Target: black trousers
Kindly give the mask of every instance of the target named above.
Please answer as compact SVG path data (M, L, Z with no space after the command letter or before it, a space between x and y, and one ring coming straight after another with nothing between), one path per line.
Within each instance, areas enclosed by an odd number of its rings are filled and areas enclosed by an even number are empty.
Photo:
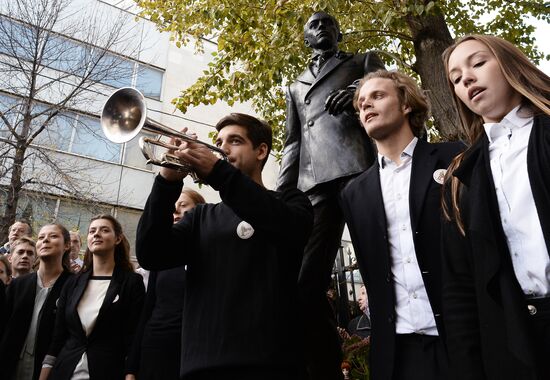
M343 379L341 371L342 354L340 338L336 328L336 323L333 311L328 301L326 293L331 277L335 257L340 246L344 225L343 217L338 200L339 191L332 191L331 195L318 203L314 204L314 224L312 233L304 252L303 260L298 282L305 353L307 369L311 380L338 380Z
M140 366L137 378L141 380L171 380L178 379L180 374L181 347L180 344L173 345L172 342L168 342L164 347L151 347L146 345L141 347Z
M529 306L532 336L535 346L536 363L538 378L542 380L550 379L550 298L543 298L541 299L528 299L527 303Z
M396 340L394 362L394 368L392 380L446 380L448 377L448 361L446 352L442 339L436 336L432 336L415 334L396 334Z
M286 368L276 369L261 367L233 367L231 368L224 368L204 370L193 373L182 377L182 380L304 380L306 376L305 369L299 368Z

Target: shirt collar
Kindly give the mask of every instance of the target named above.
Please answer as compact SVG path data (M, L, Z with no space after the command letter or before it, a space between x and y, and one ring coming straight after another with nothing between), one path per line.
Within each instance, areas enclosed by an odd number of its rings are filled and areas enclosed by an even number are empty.
M401 157L410 157L412 158L414 151L418 141L418 137L414 137L408 145L406 146L401 154ZM393 162L379 153L378 154L378 161L380 168L384 168L386 164L386 163Z
M510 135L513 129L522 128L532 123L533 119L533 115L527 116L520 112L521 104L512 109L499 123L484 123L484 129L490 143L491 143L503 135Z

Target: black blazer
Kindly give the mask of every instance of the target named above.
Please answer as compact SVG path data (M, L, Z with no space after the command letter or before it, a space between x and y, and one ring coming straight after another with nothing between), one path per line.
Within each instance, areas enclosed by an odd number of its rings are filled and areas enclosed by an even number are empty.
M303 191L308 191L316 185L362 172L371 165L374 158L372 145L354 111L347 110L337 115L330 115L325 109L325 101L333 90L345 89L368 73L385 68L382 62L375 53L355 54L339 52L324 64L318 76L314 77L308 67L287 90L286 100L287 106L286 135L280 172L277 184L278 189L298 188Z
M20 354L28 333L34 309L37 281L37 272L14 279L7 288L7 294L5 314L5 320L4 333L0 340L0 357L3 364L0 373L0 379L12 379ZM72 276L68 271L64 271L55 283L43 305L37 330L35 349L35 361L33 378L38 379L43 360L52 339L57 309L57 302L64 284Z
M515 276L500 217L490 166L487 136L483 134L480 140L470 148L460 166L454 174L463 184L460 201L461 216L466 228L466 238L459 234L454 223L443 223L444 259L444 304L451 372L457 374L459 379L536 379L533 346L528 331L528 313L523 293ZM528 143L527 163L529 179L547 247L550 252L550 116L537 116Z
M395 296L391 270L391 263L387 233L386 217L380 183L379 167L377 163L352 181L343 191L341 201L345 219L349 229L360 271L367 289L372 328L370 357L372 379L391 380L394 366L395 334ZM440 220L441 185L432 178L435 170L447 168L453 157L463 149L463 143L449 143L429 144L419 139L413 154L409 194L411 227L414 232L414 245L417 258L440 336L444 336L441 301Z
M83 353L87 352L90 380L121 380L126 373L125 362L132 343L144 299L145 292L142 277L137 273L125 271L115 267L112 278L96 321L95 327L87 338L83 329L78 314L77 307L86 288L92 271L88 271L79 274L70 279L64 288L59 301L59 312L56 320L54 338L47 355L57 357L49 378L54 380L71 378L75 368Z

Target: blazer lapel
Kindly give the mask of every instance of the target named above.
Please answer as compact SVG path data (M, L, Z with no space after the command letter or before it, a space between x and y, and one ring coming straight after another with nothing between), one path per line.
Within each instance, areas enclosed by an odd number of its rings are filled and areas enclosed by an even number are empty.
M377 161L376 164L369 170L365 179L370 185L364 187L364 200L365 198L364 207L364 212L361 214L363 219L368 219L373 218L376 222L377 226L383 231L386 231L386 218L382 193L380 179L379 166ZM362 223L362 225L367 225L367 223Z
M311 75L314 79L310 87L305 95L306 99L309 95L309 94L316 86L319 83L333 71L344 62L350 59L352 55L338 52L335 56L332 56L323 66L317 77L315 78L308 68L306 71L310 72Z
M429 186L431 181L435 181L433 178L433 174L436 168L437 158L433 153L436 148L423 140L419 139L414 151L411 172L409 194L409 198L411 225L414 231L416 229L424 204Z
M72 297L70 297L70 302L65 306L71 310L72 310L72 318L78 322L74 325L79 325L79 332L85 340L86 334L83 328L78 312L78 306L85 290L87 288L88 282L92 272L93 271L89 270L80 275L76 284Z

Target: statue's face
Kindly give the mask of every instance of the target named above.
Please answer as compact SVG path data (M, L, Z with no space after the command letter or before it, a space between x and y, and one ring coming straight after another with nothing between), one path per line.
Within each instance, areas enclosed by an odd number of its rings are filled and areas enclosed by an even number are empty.
M339 40L342 38L338 27L334 19L326 13L322 12L319 12L312 15L304 26L304 37L306 45L314 49L325 50L330 50L336 48Z

